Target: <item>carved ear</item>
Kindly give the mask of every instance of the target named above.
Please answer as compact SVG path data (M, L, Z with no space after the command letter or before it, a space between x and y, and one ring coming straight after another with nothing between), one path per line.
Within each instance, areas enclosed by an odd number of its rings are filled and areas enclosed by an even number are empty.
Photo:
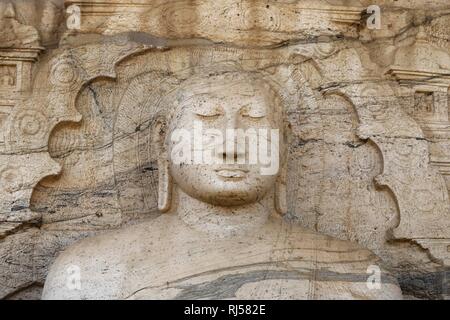
M275 203L275 208L277 212L281 215L285 215L288 211L287 204L287 171L288 157L287 153L288 149L290 132L290 124L287 122L283 122L283 133L281 137L282 141L280 152L280 160L281 165L280 172L277 178L275 186L275 193L274 197Z
M153 130L153 140L157 149L158 175L159 173L158 186L158 209L162 212L166 212L170 210L172 197L172 180L171 175L169 169L169 159L165 144L165 140L167 129L166 122L160 118L155 121L155 124Z
M280 169L280 173L276 181L275 188L275 208L277 212L281 215L285 215L287 212L287 188L286 184L287 166L287 161L285 161Z

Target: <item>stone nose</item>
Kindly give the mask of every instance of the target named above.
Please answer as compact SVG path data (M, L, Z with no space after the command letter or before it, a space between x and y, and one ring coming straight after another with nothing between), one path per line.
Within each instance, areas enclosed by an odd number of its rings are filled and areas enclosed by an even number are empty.
M232 112L234 113L230 113L226 114L226 129L237 129L239 128L241 124L239 120L239 114L236 112Z
M224 132L223 151L219 156L223 157L224 161L227 163L237 163L238 159L245 158L245 143L244 146L239 142L238 133L238 129L243 129L239 117L239 113L234 113L226 115L226 123Z

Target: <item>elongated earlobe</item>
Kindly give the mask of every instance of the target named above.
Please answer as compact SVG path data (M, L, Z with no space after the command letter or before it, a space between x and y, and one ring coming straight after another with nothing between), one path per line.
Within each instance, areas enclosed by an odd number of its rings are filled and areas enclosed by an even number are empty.
M166 212L170 210L172 197L172 179L169 170L169 161L166 159L162 159L158 161L159 178L158 197L158 209L162 212Z
M287 202L287 165L288 161L286 153L287 153L287 146L289 142L288 135L290 128L289 123L286 122L284 125L283 136L282 135L283 142L280 144L283 146L280 153L281 165L280 172L275 184L275 192L274 196L275 206L276 211L281 215L285 215L288 211Z
M169 211L171 207L172 197L172 178L170 173L169 164L169 160L165 144L166 126L164 120L158 119L155 123L153 133L153 142L154 140L157 147L158 167L158 207L159 211L164 212Z
M275 208L277 212L281 215L285 215L287 212L287 196L286 175L286 169L282 168L279 176L277 179L275 186Z

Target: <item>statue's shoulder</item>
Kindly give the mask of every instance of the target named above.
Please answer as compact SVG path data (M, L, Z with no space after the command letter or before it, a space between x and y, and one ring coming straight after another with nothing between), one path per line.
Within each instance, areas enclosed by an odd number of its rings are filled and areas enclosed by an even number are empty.
M373 252L357 243L346 240L337 239L333 237L315 232L301 227L293 225L294 226L285 226L290 230L288 240L297 247L301 247L306 253L310 252L315 265L316 289L315 297L319 299L366 299L402 299L402 294L396 278L385 267L381 259Z
M282 229L286 234L285 239L290 242L291 245L299 246L307 251L314 251L318 259L323 258L335 260L336 263L345 261L350 262L374 262L380 259L371 251L363 247L359 244L355 242L335 238L303 227L298 225L287 222L282 222Z
M163 226L169 222L170 217L160 217L145 221L116 230L111 230L101 234L83 239L70 246L59 254L49 271L44 288L43 299L83 299L120 298L119 294L120 290L119 286L124 275L128 268L128 261L130 256L143 250L143 244L147 246L144 250L149 250L149 244L156 243L151 240L158 238Z

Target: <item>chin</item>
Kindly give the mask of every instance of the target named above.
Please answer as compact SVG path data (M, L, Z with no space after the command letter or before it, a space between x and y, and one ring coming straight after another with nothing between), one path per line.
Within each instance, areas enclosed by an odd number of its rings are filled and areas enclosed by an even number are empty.
M246 199L239 196L240 195L227 196L223 195L225 196L214 196L208 199L205 201L213 205L221 206L225 207L240 206L253 203L256 202L256 199Z
M254 172L248 172L242 175L233 173L229 174L218 173L208 168L201 168L204 170L198 170L198 168L192 168L192 170L175 171L173 176L176 182L183 191L191 197L212 205L227 207L245 205L254 203L262 199L267 193L275 181L275 177L262 176Z
M214 205L222 206L226 207L244 205L253 203L259 200L264 196L259 188L249 189L248 184L245 184L245 181L241 181L240 183L235 182L230 183L227 188L223 188L223 181L217 184L220 188L211 187L205 192L201 192L197 194L192 194L192 196L205 202Z

